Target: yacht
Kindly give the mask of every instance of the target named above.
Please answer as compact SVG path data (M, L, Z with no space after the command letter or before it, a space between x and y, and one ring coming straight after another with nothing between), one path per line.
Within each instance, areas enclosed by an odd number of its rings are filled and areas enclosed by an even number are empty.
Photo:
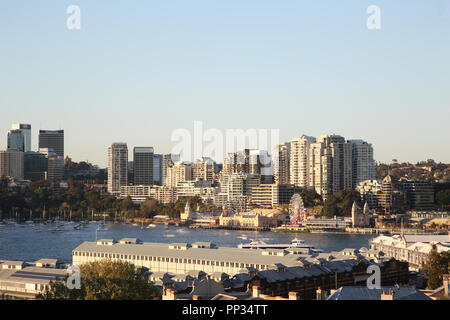
M305 243L305 241L300 239L295 238L290 242L292 243L284 244L268 244L261 240L253 240L249 243L245 244L240 244L239 243L238 248L249 249L281 249L302 248L308 248L315 252L323 252L323 250L316 248L312 245L308 244Z

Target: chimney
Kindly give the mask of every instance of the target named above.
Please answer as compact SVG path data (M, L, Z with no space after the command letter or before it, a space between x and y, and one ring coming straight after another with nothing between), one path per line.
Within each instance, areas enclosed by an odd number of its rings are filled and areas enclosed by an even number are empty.
M252 293L253 297L254 297L258 298L261 292L260 291L260 287L258 286L253 286L252 289Z
M299 294L296 292L290 292L288 293L289 299L290 300L300 300Z
M326 300L326 291L322 290L319 286L318 289L316 291L316 300Z
M443 279L444 293L445 297L450 297L449 295L450 279L450 274L445 274L444 276L443 274Z
M164 290L163 299L164 300L175 300L177 299L177 295L175 291L169 288L168 288Z
M389 292L387 293L383 290L382 294L381 295L381 300L394 300L395 293L393 292L395 291L389 290Z

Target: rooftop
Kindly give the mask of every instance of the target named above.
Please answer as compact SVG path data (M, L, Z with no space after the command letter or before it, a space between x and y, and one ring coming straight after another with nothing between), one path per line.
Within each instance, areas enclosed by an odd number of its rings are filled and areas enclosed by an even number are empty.
M332 294L327 300L381 300L381 296L383 292L388 293L391 289L394 294L394 300L431 300L431 298L419 291L413 287L382 287L379 289L370 289L365 286L346 286L342 287Z

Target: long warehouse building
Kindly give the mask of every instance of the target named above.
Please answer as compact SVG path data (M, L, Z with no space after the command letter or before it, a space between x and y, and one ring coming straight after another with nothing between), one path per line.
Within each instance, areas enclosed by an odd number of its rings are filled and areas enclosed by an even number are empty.
M268 270L276 268L276 264L282 264L288 267L301 265L301 261L311 255L308 249L289 249L285 250L277 249L255 250L227 247L217 247L213 244L208 242L198 242L191 245L186 243L144 243L134 238L125 238L118 242L111 239L101 239L95 242L85 242L73 250L72 254L74 266L90 262L105 259L126 261L149 269L153 272L170 272L176 274L182 274L195 270L209 273L218 272L224 272L230 275L237 274L245 268L253 268L259 270Z

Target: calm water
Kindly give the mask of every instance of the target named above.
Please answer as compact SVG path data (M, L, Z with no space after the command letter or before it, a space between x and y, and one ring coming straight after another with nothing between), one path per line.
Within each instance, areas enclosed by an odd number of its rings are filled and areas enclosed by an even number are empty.
M107 231L98 231L98 238L109 238L117 240L124 238L137 238L145 242L160 242L164 243L177 242L183 242L192 243L198 241L208 241L220 246L226 246L235 247L239 244L249 242L253 239L259 239L269 243L288 243L296 237L326 251L339 250L346 248L360 248L369 246L369 241L376 235L351 234L283 233L238 231L201 229L189 229L185 227L170 226L166 230L162 224L152 228L141 229L141 226L134 226L130 224L107 224ZM0 259L7 260L17 260L32 261L42 258L57 258L67 263L71 263L71 251L85 241L95 241L98 224L94 223L87 228L77 230L73 229L74 223L63 226L64 232L55 233L50 230L56 225L45 225L42 231L35 231L29 224L19 228L14 225L0 225Z

